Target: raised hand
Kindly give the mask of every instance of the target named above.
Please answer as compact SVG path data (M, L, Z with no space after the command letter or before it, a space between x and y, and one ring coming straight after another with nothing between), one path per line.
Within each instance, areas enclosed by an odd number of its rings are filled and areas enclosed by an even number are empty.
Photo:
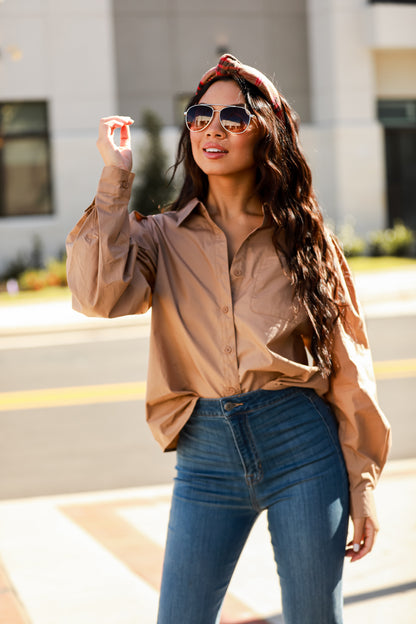
M129 127L135 122L130 117L122 116L112 116L101 119L99 125L99 135L96 144L106 166L115 166L130 171L132 167L132 155L130 133ZM114 138L114 131L120 127L120 145L116 145Z

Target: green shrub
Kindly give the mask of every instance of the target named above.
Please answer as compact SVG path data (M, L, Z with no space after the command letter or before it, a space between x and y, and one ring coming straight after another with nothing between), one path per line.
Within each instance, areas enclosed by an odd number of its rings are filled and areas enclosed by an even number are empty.
M22 290L39 290L47 286L47 271L43 269L28 269L20 275L18 279L19 289Z
M373 256L396 256L401 257L410 256L413 250L414 242L414 233L402 223L398 222L391 228L372 232L369 237L369 253Z
M28 269L29 264L27 256L23 253L19 253L15 259L10 261L6 266L6 267L1 274L0 278L0 282L5 282L11 279L17 279L24 271Z
M167 164L167 156L163 148L160 134L162 126L161 122L156 114L151 111L145 111L143 115L142 125L147 135L147 145L142 154L140 159L141 163L136 173L139 183L133 190L133 195L130 208L146 215L160 212L160 208L170 202L172 195L172 190L169 186L168 178L166 174Z
M0 275L0 282L5 282L11 279L18 279L22 273L30 269L36 269L36 270L44 268L43 259L43 244L41 239L38 235L34 235L32 239L32 246L30 250L25 252L20 251L17 255L16 258L10 261Z
M18 278L19 290L39 290L46 287L53 286L67 286L66 269L66 264L65 260L52 260L54 259L48 261L46 269L29 269L23 272Z
M338 236L342 244L344 255L349 258L363 255L366 247L366 243L364 239L360 237L356 234L352 225L347 223L339 229Z
M59 260L55 260L51 259L47 264L46 270L47 272L47 280L48 286L66 286L67 284L66 263L66 259Z
M43 259L44 255L43 248L43 243L39 235L33 235L32 244L32 248L29 255L29 264L30 268L36 269L40 269L44 268L44 261Z

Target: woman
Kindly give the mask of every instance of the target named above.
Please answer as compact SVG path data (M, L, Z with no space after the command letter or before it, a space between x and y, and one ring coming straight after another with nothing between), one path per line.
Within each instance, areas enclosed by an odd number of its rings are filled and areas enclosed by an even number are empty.
M97 144L105 165L94 202L68 237L68 278L75 309L87 314L110 317L144 312L153 305L147 397L147 419L154 435L164 450L177 449L177 468L165 555L158 624L213 624L218 621L222 601L240 553L257 516L266 509L282 592L285 624L322 624L342 622L342 571L345 553L354 562L371 551L378 528L372 493L391 444L389 427L377 404L367 338L348 267L333 236L326 230L311 186L311 174L298 144L296 116L271 82L261 73L226 54L215 68L206 72L185 114L176 167L183 162L185 177L181 192L169 211L148 218L126 212L132 183L129 117L112 117L101 120ZM353 539L345 551L349 513L354 527ZM120 147L113 140L114 129L121 128Z

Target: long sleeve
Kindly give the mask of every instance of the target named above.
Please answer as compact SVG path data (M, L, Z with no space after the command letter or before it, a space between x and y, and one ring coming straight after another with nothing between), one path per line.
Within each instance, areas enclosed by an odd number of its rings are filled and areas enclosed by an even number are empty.
M356 517L370 516L376 521L372 492L386 459L390 443L389 426L377 403L372 365L364 322L356 298L351 276L340 250L333 250L346 301L345 315L336 323L333 350L336 367L329 380L322 377L315 366L309 366L299 355L299 343L308 319L301 312L294 316L292 290L277 258L269 226L258 228L242 243L229 268L226 236L219 236L204 206L195 198L180 210L143 218L127 211L133 175L113 167L105 167L95 200L68 237L68 281L73 294L73 307L87 315L110 317L143 312L154 305L151 333L146 407L148 423L163 449L174 448L180 431L190 415L198 396L212 398L260 389L278 389L292 385L313 388L331 404L339 424L339 435L349 477L351 492L351 516Z
M146 312L151 304L157 261L157 247L152 237L147 218L142 218L136 213L129 214L127 209L134 175L124 170L114 167L104 167L94 201L67 237L67 267L68 283L73 295L73 308L89 316L113 317Z
M373 492L382 469L387 459L391 441L390 427L377 402L376 389L371 355L364 320L356 295L350 270L339 248L335 245L336 258L346 301L346 310L343 318L338 320L335 330L333 353L335 364L335 371L330 380L330 388L325 397L332 406L339 423L339 436L350 481L351 518L371 517L377 527L377 519L374 502Z

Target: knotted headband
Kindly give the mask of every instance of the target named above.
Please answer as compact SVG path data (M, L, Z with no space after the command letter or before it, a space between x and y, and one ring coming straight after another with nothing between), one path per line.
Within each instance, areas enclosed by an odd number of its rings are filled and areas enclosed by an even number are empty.
M231 76L237 74L258 88L266 97L272 106L277 115L282 115L282 105L279 93L271 81L262 73L256 69L247 65L243 64L236 58L229 54L225 54L220 59L217 66L210 69L204 74L198 86L197 95L202 87L216 77Z

